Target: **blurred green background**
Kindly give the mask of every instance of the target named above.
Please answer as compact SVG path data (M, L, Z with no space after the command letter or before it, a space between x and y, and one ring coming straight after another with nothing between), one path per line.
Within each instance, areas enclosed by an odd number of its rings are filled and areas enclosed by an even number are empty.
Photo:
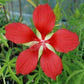
M32 16L34 8L31 3L25 0L0 0L0 84L84 84L84 0L32 0L36 5L48 3L52 8L56 16L56 24L53 30L53 32L57 31L60 28L65 28L72 31L73 32L77 33L79 37L80 45L74 50L68 53L59 53L57 54L61 57L63 64L63 70L62 74L57 77L56 81L53 80L49 78L41 71L40 69L41 73L39 73L39 66L37 66L37 69L30 74L28 75L18 75L17 77L15 69L16 60L20 52L28 48L28 46L21 45L19 44L17 45L7 40L4 35L5 34L5 30L4 26L10 23L15 22L21 22L26 24L30 26L35 33L35 28L33 24Z

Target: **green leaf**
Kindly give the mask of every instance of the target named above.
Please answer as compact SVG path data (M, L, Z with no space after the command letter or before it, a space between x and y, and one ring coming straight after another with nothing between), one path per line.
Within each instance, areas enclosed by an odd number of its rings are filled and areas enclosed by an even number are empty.
M6 47L9 47L6 40L5 36L1 33L0 34L0 41L5 44Z
M16 62L16 59L18 59L14 57L11 61L10 59L10 63L12 63Z
M28 82L25 84L30 84L34 79L37 75L38 74L33 74L35 75L30 76L32 75L28 75Z
M84 70L76 70L78 71L74 71L67 79L65 83L66 84L67 84L72 77L82 72L84 72Z
M8 61L9 62L12 50L10 48L6 54L6 61Z
M81 14L84 14L84 3L82 3L79 8Z
M80 61L75 61L80 67L84 69L84 64Z
M71 74L71 70L68 65L64 62L63 61L63 66L65 71L66 71L70 74Z
M56 18L56 20L59 20L61 17L61 11L59 5L59 3L57 3L53 11L54 11Z
M75 15L76 18L79 18L80 14L79 10L80 9L76 8Z
M49 78L48 78L44 75L42 75L42 78L49 84L51 84L49 80Z
M0 67L0 77L2 75L4 70L5 70L6 66L6 64L2 67Z
M35 80L34 84L39 84L40 76L37 76Z
M75 76L74 80L74 84L83 84L82 81L83 83L82 79L84 79L84 72L81 73ZM77 80L76 81L76 79L77 79Z
M22 84L21 81L20 81L12 70L10 66L8 66L8 69L10 74L14 81L15 80L18 84Z

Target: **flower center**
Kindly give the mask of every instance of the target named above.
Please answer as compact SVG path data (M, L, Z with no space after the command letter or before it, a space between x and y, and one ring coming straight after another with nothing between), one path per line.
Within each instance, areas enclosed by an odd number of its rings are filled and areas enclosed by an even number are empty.
M45 40L40 40L41 45L42 44L45 44Z

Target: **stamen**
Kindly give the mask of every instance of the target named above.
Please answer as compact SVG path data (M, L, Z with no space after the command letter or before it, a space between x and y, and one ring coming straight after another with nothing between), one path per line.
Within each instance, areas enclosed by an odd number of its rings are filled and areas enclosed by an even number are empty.
M45 40L41 40L42 43L45 43Z

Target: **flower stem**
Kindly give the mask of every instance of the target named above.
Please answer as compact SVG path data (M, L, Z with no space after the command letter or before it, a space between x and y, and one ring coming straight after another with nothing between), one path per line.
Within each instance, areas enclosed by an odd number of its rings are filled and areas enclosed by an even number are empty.
M56 79L57 80L57 84L59 84L58 75Z

